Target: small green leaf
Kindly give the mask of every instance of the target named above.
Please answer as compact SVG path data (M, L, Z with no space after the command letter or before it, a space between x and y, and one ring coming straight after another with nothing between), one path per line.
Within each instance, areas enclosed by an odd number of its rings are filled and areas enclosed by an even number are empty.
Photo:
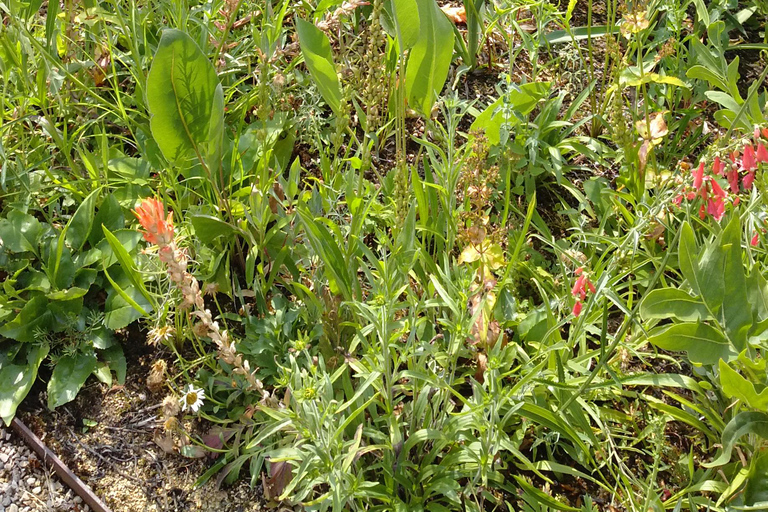
M53 319L48 307L49 303L48 299L41 295L37 295L27 302L24 306L14 318L0 327L0 336L13 339L22 342L31 342L35 341L35 333L37 329L47 331L52 324Z
M117 342L106 349L101 351L100 354L103 359L109 366L110 370L115 372L118 384L123 385L126 378L127 364L122 347Z
M695 363L711 365L717 364L720 359L730 360L738 356L720 331L704 323L682 323L654 330L654 335L649 336L648 341L658 347L670 351L685 351L690 361Z
M302 19L296 17L296 28L303 57L311 75L325 101L336 114L340 113L342 101L342 92L335 66L329 40L327 36L313 24Z
M510 91L506 96L498 99L490 105L475 119L470 128L470 132L483 131L490 146L499 144L501 126L505 122L513 126L519 123L518 116L504 113L502 107L506 107L522 116L529 114L548 93L550 89L550 82L533 82L521 85L515 90Z
M220 236L227 238L231 237L235 233L236 228L216 217L208 215L191 215L190 219L196 235L202 243L209 245Z
M95 354L91 353L78 353L74 355L67 355L60 357L52 373L51 378L48 384L48 408L52 410L59 406L69 402L75 398L78 392L97 365L97 360Z

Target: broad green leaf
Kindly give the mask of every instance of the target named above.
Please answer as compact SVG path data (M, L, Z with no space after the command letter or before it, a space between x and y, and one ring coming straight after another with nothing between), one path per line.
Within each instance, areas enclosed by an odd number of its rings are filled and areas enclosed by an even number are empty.
M41 295L38 295L29 300L14 318L0 327L0 336L13 339L22 342L32 342L36 340L35 333L38 329L46 331L50 328L53 322L52 314L49 310L49 302L47 298Z
M109 194L104 199L100 205L93 219L91 231L88 237L88 241L91 247L95 247L104 237L102 225L106 226L110 231L115 232L125 227L125 219L122 208L114 194Z
M754 384L746 379L732 368L725 362L722 359L719 363L720 375L720 381L723 393L730 398L735 398L740 400L750 408L765 412L768 412L768 388L764 388L759 394L757 391Z
M394 14L394 19L398 40L403 50L411 48L417 41L419 36L420 22L417 0L392 0L392 6Z
M87 196L79 206L70 220L66 228L66 239L70 246L76 251L80 250L84 244L91 230L94 218L95 203L102 188L98 188Z
M194 41L185 33L176 29L167 29L163 32L147 78L147 103L150 114L150 128L153 136L163 154L169 161L178 163L195 157L208 159L221 150L221 140L224 104L222 88L213 66Z
M764 510L768 507L768 451L763 450L754 456L744 491L744 505L752 507L759 505L764 505L760 508Z
M724 78L711 69L708 68L701 65L694 65L685 73L688 78L703 80L710 83L710 85L716 86L723 90L728 90L728 85Z
M706 91L705 96L710 100L719 104L725 108L731 110L735 113L740 110L740 105L731 95L724 92L718 91Z
M647 295L640 305L640 315L644 320L653 319L663 319L674 318L681 321L698 321L711 319L711 316L707 310L705 304L700 300L681 290L672 288L666 288L662 289L654 290Z
M689 360L695 363L711 365L717 364L720 359L728 360L733 359L736 355L728 342L720 331L704 323L682 323L654 330L654 334L648 337L648 341L654 345L665 350L674 351L683 351L687 352Z
M123 328L127 326L132 322L148 314L152 309L151 305L141 293L137 291L133 285L129 285L124 287L113 281L107 273L107 276L113 286L114 291L108 295L104 308L105 315L104 320L104 324L107 328L115 330Z
M206 215L191 215L190 219L196 235L203 244L211 244L214 240L220 236L229 237L237 230L231 225L214 216Z
M46 342L39 345L27 345L21 350L26 352L26 364L17 364L6 358L6 354L0 354L0 416L7 427L10 425L18 406L28 393L36 379L39 366L49 353L49 347Z
M73 355L67 355L60 357L52 373L51 378L48 384L48 408L52 410L59 406L69 402L75 398L78 392L97 365L97 360L94 353L81 353L79 352Z
M435 0L416 0L419 16L419 37L410 52L406 69L406 93L409 105L423 114L429 116L436 98L444 86L452 60L454 44L454 33L452 24L438 6Z
M753 321L756 324L768 319L768 283L761 273L757 268L753 268L746 281L747 285L746 291L748 300L751 306Z
M747 298L747 285L741 247L741 228L738 215L735 215L718 238L719 247L722 252L723 262L723 269L724 299L722 305L722 322L727 335L737 352L741 352L746 346L748 333L752 325L752 310Z
M683 276L688 282L695 294L700 295L701 291L697 258L698 252L692 228L686 220L681 227L681 234L678 249L679 265Z
M33 252L37 253L40 240L43 230L41 223L34 217L16 210L12 210L5 219L0 219L0 240L2 240L2 244L6 250L14 253L27 252Z
M524 116L530 113L536 106L550 91L550 82L533 82L526 84L520 85L518 89L511 91L504 97L498 99L490 105L475 119L470 128L470 132L483 131L490 146L500 144L500 129L505 120L504 107ZM514 127L520 120L513 114L509 113L506 122Z
M296 28L303 57L306 65L323 98L337 116L340 112L343 96L332 54L330 43L327 36L313 24L302 19L296 17Z
M708 27L710 23L710 19L707 7L704 2L704 0L693 0L696 9L697 19L705 26L703 27Z
M722 441L723 451L719 457L710 463L703 464L704 467L711 468L727 464L730 460L733 449L736 443L743 436L747 434L754 434L768 440L768 414L761 412L741 412L728 423L722 433Z
M142 238L142 234L134 229L120 229L111 233L118 242L120 246L130 258L130 253L134 251ZM104 231L100 229L102 235L102 239L96 246L101 255L101 261L104 267L108 268L118 262L127 261L118 259L118 256L113 249L109 239L104 236Z

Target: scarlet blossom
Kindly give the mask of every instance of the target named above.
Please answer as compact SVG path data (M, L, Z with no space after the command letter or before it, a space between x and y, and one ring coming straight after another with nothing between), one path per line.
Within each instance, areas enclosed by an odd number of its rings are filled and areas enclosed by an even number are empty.
M715 179L710 180L713 195L719 198L725 198L727 194L726 193Z
M757 246L759 241L759 237L757 232L755 232L750 242L751 246Z
M582 303L578 301L574 304L572 311L573 315L577 317L579 316L582 310Z
M762 128L761 130L761 134L762 134L764 138L768 139L768 128Z
M713 166L712 170L715 175L721 175L722 172L724 168L724 164L721 161L718 156L716 156L713 162Z
M746 190L750 190L753 184L755 177L755 172L751 170L743 179L743 183L744 187Z
M730 187L730 189L733 194L738 194L739 190L738 169L734 168L727 173L727 177Z
M697 169L693 171L694 181L693 185L696 190L701 191L702 188L705 164L702 160Z
M171 211L165 218L165 210L163 204L160 200L152 198L146 198L139 207L132 211L144 229L143 236L147 242L158 245L162 247L172 243L174 236L173 215Z
M768 149L766 149L765 145L761 143L757 144L756 158L758 163L763 163L768 162Z
M752 146L749 144L744 147L744 154L742 160L742 169L748 172L753 170L756 167L755 152Z

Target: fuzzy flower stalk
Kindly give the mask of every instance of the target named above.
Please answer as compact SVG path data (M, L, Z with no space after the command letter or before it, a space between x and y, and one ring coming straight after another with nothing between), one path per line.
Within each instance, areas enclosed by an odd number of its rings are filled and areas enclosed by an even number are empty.
M262 389L262 385L255 376L247 360L237 353L234 342L230 338L227 331L220 329L218 322L214 321L210 310L205 309L203 297L198 282L188 271L188 259L185 251L176 245L174 238L173 214L169 211L166 217L164 204L159 199L147 198L133 212L143 229L142 233L147 242L157 245L159 258L164 264L171 280L182 292L183 299L179 307L183 309L193 308L192 314L198 318L199 322L195 327L195 333L208 337L217 345L219 359L234 368L233 373L243 375L249 384L249 389Z

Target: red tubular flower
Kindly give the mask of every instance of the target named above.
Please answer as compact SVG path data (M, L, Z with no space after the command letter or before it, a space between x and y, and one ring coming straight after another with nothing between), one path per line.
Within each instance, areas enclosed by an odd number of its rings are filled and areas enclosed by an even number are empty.
M578 278L575 283L573 287L571 292L574 297L584 294L584 290L586 275L582 273Z
M743 185L746 190L750 190L753 184L755 177L755 172L751 170L743 179Z
M734 194L739 194L739 187L738 170L734 168L726 174L729 182L731 192Z
M165 210L163 204L160 200L152 198L146 198L139 207L132 211L144 229L143 235L147 242L158 245L162 247L169 244L173 241L174 231L172 211L165 218Z
M578 317L580 314L582 310L582 303L578 301L574 304L572 312L574 316Z
M744 154L742 160L742 169L748 172L752 171L756 167L755 152L752 146L749 144L744 147Z
M701 161L700 165L693 171L694 181L693 185L696 190L701 191L703 182L704 171L705 165L704 161Z
M715 156L713 163L713 167L712 170L715 175L721 175L722 172L724 168L724 165L719 158L719 157Z
M751 246L757 246L759 241L759 237L757 232L755 232L750 242Z
M711 181L710 179L712 194L717 197L723 199L725 198L727 194L726 193L722 188L716 180L712 179Z
M762 128L761 131L762 136L767 139L768 139L768 128Z
M761 143L757 144L756 158L758 163L763 163L768 162L768 149L766 149L765 145Z

